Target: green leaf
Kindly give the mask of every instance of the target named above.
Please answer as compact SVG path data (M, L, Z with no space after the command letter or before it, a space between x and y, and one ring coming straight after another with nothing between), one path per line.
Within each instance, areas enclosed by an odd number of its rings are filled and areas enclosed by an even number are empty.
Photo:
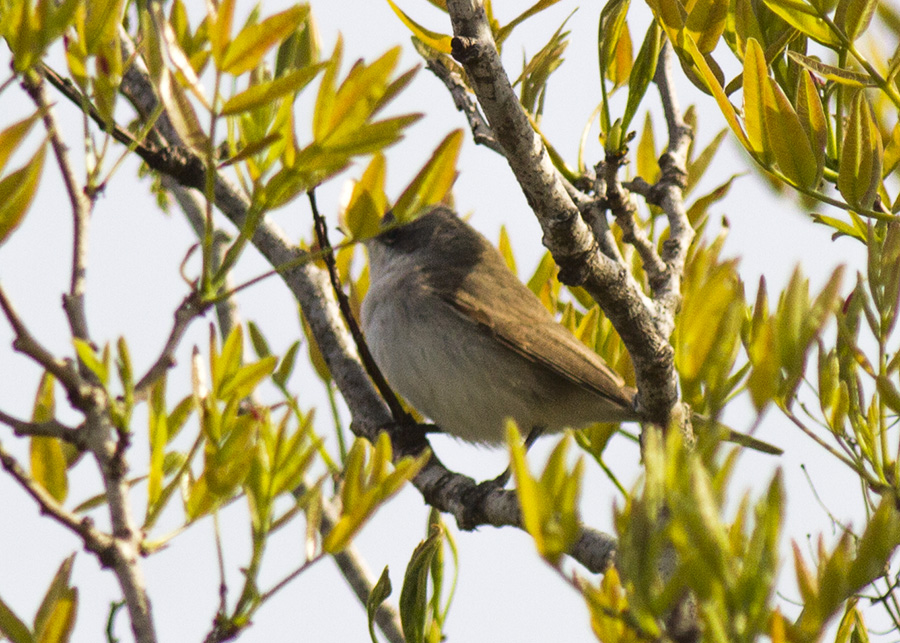
M294 368L297 354L300 344L300 340L296 340L289 348L282 359L277 370L273 375L273 380L281 386L286 386L288 380Z
M375 616L380 606L390 595L392 591L388 566L385 567L381 575L369 594L366 603L366 607L369 632L372 643L379 643L374 630Z
M780 86L774 80L768 79L772 99L767 96L767 108L772 102L774 109L767 110L766 126L767 142L782 173L796 186L803 188L811 188L816 186L820 175L818 160L800 120Z
M72 341L79 359L98 379L104 386L108 384L109 380L109 372L108 365L103 362L97 355L94 349L89 342L79 338L73 338Z
M238 398L243 398L251 394L263 379L269 376L277 365L279 359L275 356L269 356L258 361L239 368L235 374L224 381L220 393L221 399Z
M247 324L248 331L250 335L252 345L256 354L260 358L268 357L271 353L268 343L258 326L252 321L248 321Z
M728 4L719 0L698 0L693 2L685 21L685 30L694 40L701 53L710 54L715 48L725 28Z
M871 77L867 74L837 67L823 63L815 58L809 57L792 50L787 50L788 57L810 71L826 79L846 86L858 88L876 86Z
M222 114L228 116L255 109L271 103L285 95L299 92L326 66L322 63L293 71L275 79L250 86L248 89L233 96L222 106Z
M834 22L844 33L851 42L857 40L868 28L878 4L878 0L839 0L834 17Z
M766 132L766 117L767 111L766 96L769 86L769 79L763 50L756 39L752 38L748 41L744 59L743 83L744 123L749 143L748 151L756 157L763 166L768 167L772 163L773 154L767 143Z
M16 615L2 599L0 599L0 634L9 639L13 643L34 643L34 639L28 627Z
M21 223L34 197L42 172L45 153L45 147L43 143L35 154L26 165L15 171L0 181L0 246L9 236Z
M628 86L629 86L627 103L622 118L622 128L627 130L647 89L655 74L662 41L662 31L657 22L653 21L646 34L631 71Z
M442 545L443 539L443 529L438 525L434 525L428 538L417 545L407 566L399 601L399 607L402 626L407 643L425 643L425 625L427 614L427 582L432 560L435 555Z
M75 554L71 554L60 566L44 597L35 617L34 622L35 641L42 643L63 643L69 640L74 623L77 606L77 590L69 586L71 572Z
M40 111L28 117L16 122L3 130L0 134L0 173L4 170L9 159L26 137L34 124L41 116Z
M366 239L378 234L380 221L388 209L388 204L385 189L386 161L384 155L379 152L374 155L359 181L355 182L346 208L340 216L342 228L351 239Z
M823 45L834 49L841 46L840 40L827 23L813 7L800 0L765 0L765 5L790 25L802 33Z
M883 153L883 145L879 129L871 114L871 110L863 92L859 91L854 101L841 148L837 186L841 194L851 206L870 209L874 203L881 181L881 173Z
M386 0L391 8L398 17L417 38L432 48L445 54L451 54L451 43L452 37L448 35L438 33L427 29L413 20L404 12L391 0Z
M259 23L246 25L228 46L221 60L220 70L237 76L257 67L263 57L272 47L292 34L308 16L309 5L296 5L286 10L273 15Z
M410 221L420 214L424 208L441 203L447 195L457 176L456 163L463 138L462 130L457 129L447 135L435 150L430 158L394 204L392 210L397 221L403 223Z

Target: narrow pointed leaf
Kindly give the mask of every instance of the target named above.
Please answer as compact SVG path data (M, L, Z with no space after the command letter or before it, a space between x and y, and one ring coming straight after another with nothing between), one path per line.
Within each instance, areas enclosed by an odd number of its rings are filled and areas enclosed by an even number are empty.
M221 62L221 71L237 76L256 68L264 56L270 49L293 33L307 17L309 10L308 5L296 5L286 10L273 15L259 23L246 26L234 39L228 46Z
M30 206L36 191L42 172L46 146L42 145L36 153L25 166L7 176L0 181L0 244L2 244L21 223Z

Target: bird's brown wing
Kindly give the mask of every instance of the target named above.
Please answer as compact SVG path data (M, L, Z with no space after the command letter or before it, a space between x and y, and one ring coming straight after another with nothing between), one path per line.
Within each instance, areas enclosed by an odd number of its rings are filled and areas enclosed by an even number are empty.
M583 344L566 329L556 322L537 297L510 272L493 270L489 276L478 268L466 276L465 288L461 288L444 300L460 314L475 322L515 352L622 408L623 414L636 416L633 411L635 390L626 386L622 378L605 363L602 358ZM492 306L489 310L485 302L500 296L505 303L501 311ZM504 278L497 280L497 274L503 274ZM494 259L502 261L498 253Z

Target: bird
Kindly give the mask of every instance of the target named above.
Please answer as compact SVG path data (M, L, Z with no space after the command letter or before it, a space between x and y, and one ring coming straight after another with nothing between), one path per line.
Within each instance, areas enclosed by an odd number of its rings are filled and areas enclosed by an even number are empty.
M509 269L502 255L489 241L446 206L437 206L410 222L398 225L386 214L382 231L365 242L369 257L370 286L361 306L361 327L371 354L390 386L445 433L475 444L494 446L505 443L506 419L511 418L530 436L582 428L598 422L616 423L642 420L637 407L637 392L600 357L560 324L537 297ZM728 429L726 439L769 453L781 453L780 448Z

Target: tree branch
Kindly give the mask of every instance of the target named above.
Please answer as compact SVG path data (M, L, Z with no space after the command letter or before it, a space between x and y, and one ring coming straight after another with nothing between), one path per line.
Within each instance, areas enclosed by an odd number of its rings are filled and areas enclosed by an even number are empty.
M87 449L81 427L75 428L68 427L55 419L43 422L29 422L18 419L0 410L0 422L12 428L15 435L19 437L48 437L60 439L75 446L80 450Z
M0 464L11 476L33 499L39 506L42 513L47 515L60 524L77 535L83 541L85 549L97 555L103 564L107 564L113 558L112 551L114 547L113 540L109 535L95 528L92 521L89 517L81 518L62 507L48 491L30 476L13 456L4 450L0 443Z
M669 139L667 150L659 160L661 175L650 196L650 200L665 212L669 222L670 235L663 245L662 258L666 265L668 278L664 286L659 288L658 299L665 311L661 317L664 321L663 331L669 333L674 329L674 317L681 304L681 294L680 283L687 254L695 233L689 221L684 203L684 193L687 177L687 154L693 135L690 127L683 121L675 92L673 74L674 56L670 42L666 42L661 52L654 80L658 88L666 117Z
M423 56L426 62L426 68L434 74L445 86L451 95L456 109L464 114L468 122L475 143L486 147L499 154L504 155L505 151L497 141L490 127L478 107L477 103L472 98L460 74L446 64L442 57L433 57L428 55L420 48L419 53Z
M136 400L145 399L151 386L175 364L174 354L188 327L193 320L209 309L210 304L202 301L200 295L196 291L187 295L176 310L174 316L174 323L163 349L157 359L135 386L134 396Z
M57 378L71 394L80 392L83 382L81 378L73 367L70 360L60 360L56 358L35 339L28 330L23 321L18 316L7 297L1 285L0 288L0 307L10 324L15 334L15 338L12 345L15 350L25 354Z
M70 289L63 299L63 304L73 337L88 340L89 336L84 304L88 245L88 229L92 207L92 200L88 198L75 176L68 154L68 148L60 137L58 124L53 110L47 99L42 77L33 74L24 74L22 83L24 88L42 113L43 120L71 205L73 217L73 250Z

